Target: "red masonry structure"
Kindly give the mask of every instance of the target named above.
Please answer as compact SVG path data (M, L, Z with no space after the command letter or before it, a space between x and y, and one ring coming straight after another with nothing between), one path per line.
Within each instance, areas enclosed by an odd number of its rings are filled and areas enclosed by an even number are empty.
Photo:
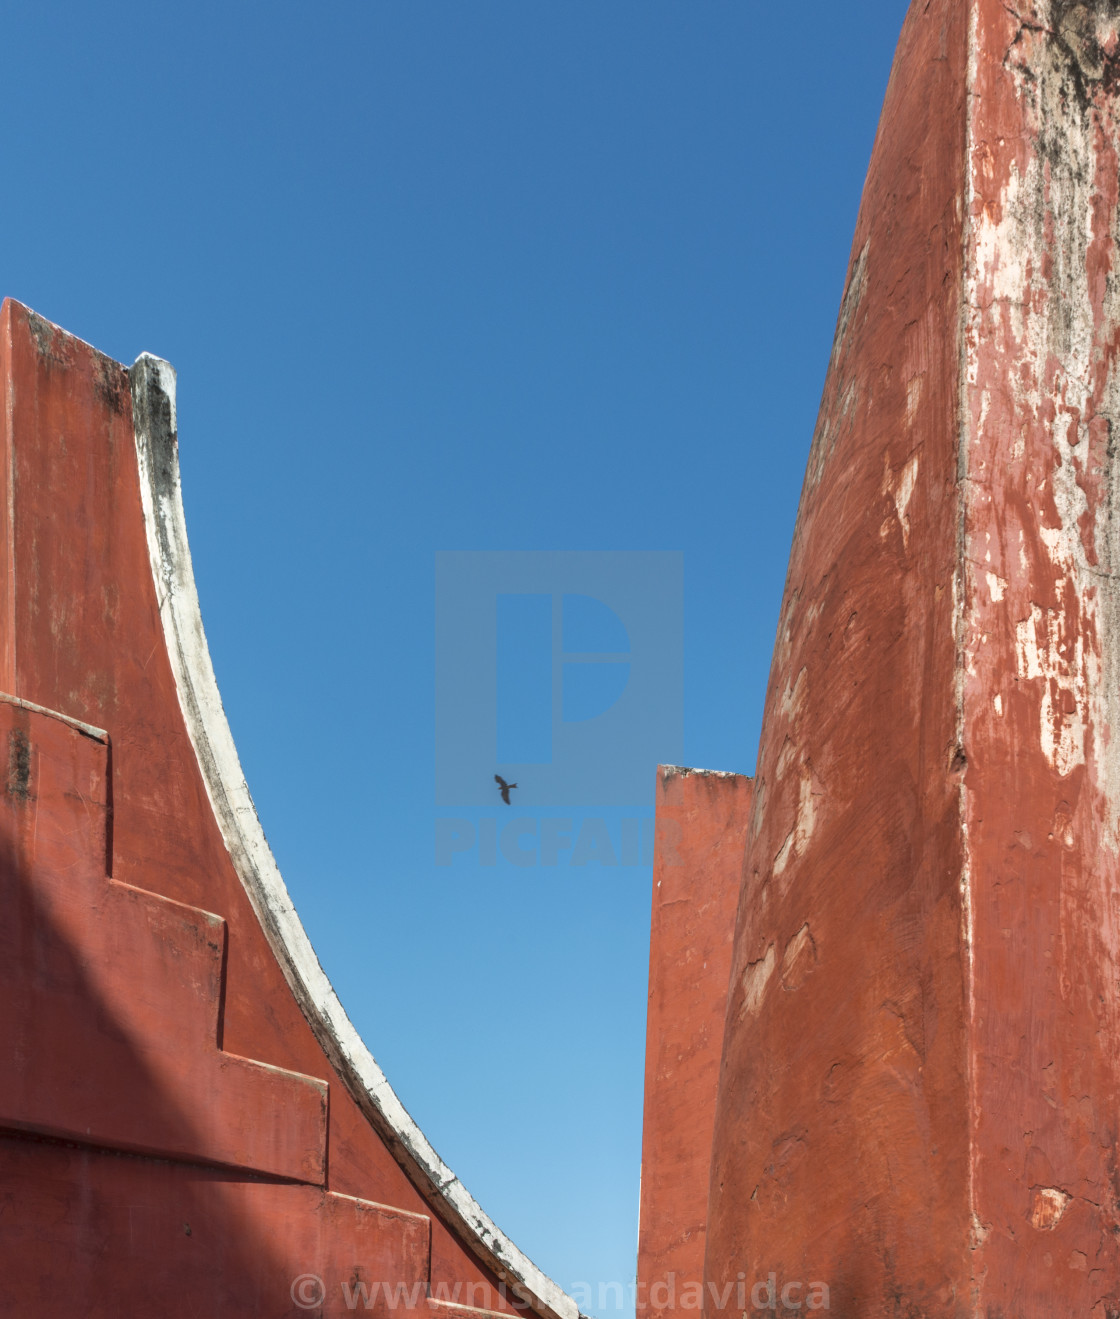
M129 371L10 300L0 310L0 1200L0 1316L267 1317L395 1312L452 1319L485 1311L577 1319L577 1307L490 1222L414 1125L344 1015L298 923L252 807L218 698L198 610L178 488L174 374L166 363L144 355Z
M914 0L903 29L870 166L791 555L754 779L669 768L659 772L638 1297L643 1314L825 1310L854 1319L1120 1319L1120 457L1120 12L1114 0ZM387 1316L579 1318L576 1306L491 1223L416 1128L345 1016L300 927L257 820L221 708L198 611L179 488L173 370L147 354L125 369L11 301L0 315L0 1316Z
M969 202L965 194L971 0L913 4L902 34L868 174L836 336L796 525L757 761L754 819L744 864L712 1159L706 1275L718 1285L745 1269L753 1283L773 1273L778 1297L803 1301L809 1282L828 1284L831 1307L846 1316L983 1314L971 1292L977 1261L970 1238L972 1117L968 888L984 871L967 863L962 808L965 776L978 773L961 714L961 603L970 569L964 538L961 370Z
M834 346L802 495L766 702L740 890L730 982L694 1013L727 999L711 1157L692 1150L692 1177L709 1162L704 1305L707 1314L825 1309L847 1316L1115 1319L1120 1313L1120 482L1116 427L1120 422L1120 8L1103 0L913 0L902 33L864 191ZM670 1225L695 1235L695 1207L659 1202L656 1181L642 1208L656 1239L640 1258L654 1260ZM700 1095L695 1120L708 1123L708 1095Z
M640 1313L660 1319L702 1294L710 1155L741 866L751 800L751 780L742 776L661 766L658 772L657 821L652 910L637 1302Z
M727 1007L707 1202L704 1311L827 1310L849 1316L1117 1317L1120 1304L1120 518L1117 508L1120 322L1120 11L1111 3L914 0L902 32L868 176L798 519L766 701L727 992L711 989ZM641 1210L656 1239L639 1257L652 1262L670 1226L697 1236L694 1200L676 1212L654 1182ZM647 1117L667 1107L650 1071ZM714 814L693 824L700 838L717 823Z

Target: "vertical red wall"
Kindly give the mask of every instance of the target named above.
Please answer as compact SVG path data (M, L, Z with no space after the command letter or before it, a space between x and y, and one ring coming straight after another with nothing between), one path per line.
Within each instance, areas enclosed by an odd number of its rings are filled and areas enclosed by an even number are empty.
M964 742L968 756L964 800L972 931L970 1182L977 1306L988 1314L1120 1315L1120 566L1116 428L1120 410L1120 10L1107 4L976 2L969 126L968 378L962 655Z
M913 3L904 25L869 168L828 375L799 510L766 700L737 928L714 1141L706 1273L718 1289L745 1271L752 1286L775 1275L776 1298L807 1305L811 1282L827 1284L832 1314L955 1315L968 1310L969 1251L965 950L962 938L960 784L955 593L959 551L958 457L968 13L962 0Z
M744 1270L773 1308L828 1308L848 1315L1114 1316L1120 1313L1120 527L1115 428L1120 409L1120 13L1111 1L914 0L903 29L862 200L849 275L800 507L767 699L737 927L713 1148L705 1281L718 1290Z
M743 776L662 766L658 771L657 826L653 881L638 1272L638 1313L658 1316L675 1313L683 1305L696 1310L702 1286L711 1143L735 918L752 790L751 780Z

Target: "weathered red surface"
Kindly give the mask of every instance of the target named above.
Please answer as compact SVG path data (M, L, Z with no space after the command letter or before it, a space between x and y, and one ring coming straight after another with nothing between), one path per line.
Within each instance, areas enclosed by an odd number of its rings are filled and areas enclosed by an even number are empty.
M967 1088L960 880L963 861L959 814L953 596L957 560L956 433L965 125L966 5L937 0L912 7L902 35L866 185L834 352L799 512L766 705L737 929L713 1155L706 1276L719 1286L745 1270L752 1284L775 1272L778 1287L822 1280L840 1314L907 1313L964 1312L969 1298L954 1288L968 1270Z
M1118 888L1120 627L1113 425L1117 412L1118 40L1116 5L974 0L914 0L903 30L858 219L851 269L801 503L766 706L737 927L713 1152L706 1277L719 1287L739 1273L784 1284L825 1282L833 1313L1015 1316L1120 1315L1120 894Z
M0 1053L9 1063L0 1073L0 1123L97 1145L223 1164L319 1185L325 1181L326 1083L241 1058L217 1048L226 930L222 919L107 877L109 744L88 732L0 696L0 755L5 755L6 790L0 798L0 862L15 900L0 928Z
M1120 1314L1120 993L1120 878L1116 872L1120 802L1120 602L1114 425L1120 420L1118 214L1118 11L1114 5L1054 3L978 6L967 182L972 235L968 256L965 532L962 638L964 743L969 759L963 801L971 896L971 1178L977 1304L989 1313Z
M2 1224L6 1275L0 1283L5 1316L82 1315L93 1319L156 1315L174 1318L257 1315L288 1319L309 1313L335 1319L354 1313L386 1316L392 1311L380 1284L390 1279L403 1314L435 1319L426 1303L430 1226L428 1218L305 1186L250 1179L186 1162L115 1156L86 1146L19 1140L0 1135L0 1181L5 1199L14 1206ZM316 1279L323 1280L322 1305L300 1305L320 1294ZM50 1259L53 1271L32 1263Z
M289 1293L298 1274L318 1273L329 1288L323 1314L348 1313L340 1287L353 1277L422 1285L421 1308L429 1292L513 1312L509 1292L448 1227L363 1114L321 1049L285 980L224 846L183 721L160 621L142 517L128 370L9 300L0 311L0 688L0 1044L0 1124L5 1172L0 1173L0 1314L279 1315L300 1313Z
M640 1313L658 1316L675 1313L682 1303L701 1296L711 1145L735 917L751 798L750 778L663 766L658 771L657 840L654 859L637 1295Z

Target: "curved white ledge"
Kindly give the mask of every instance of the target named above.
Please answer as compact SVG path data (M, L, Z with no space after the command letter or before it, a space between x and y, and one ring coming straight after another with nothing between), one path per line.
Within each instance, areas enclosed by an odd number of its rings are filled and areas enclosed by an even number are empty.
M316 955L295 910L256 813L223 708L203 628L186 531L178 463L175 372L170 364L145 352L131 368L134 426L146 535L164 634L183 714L211 804L235 868L290 987L327 1056L366 1115L436 1211L475 1254L540 1313L552 1319L580 1319L577 1303L528 1259L492 1221L440 1157L411 1118L347 1016Z

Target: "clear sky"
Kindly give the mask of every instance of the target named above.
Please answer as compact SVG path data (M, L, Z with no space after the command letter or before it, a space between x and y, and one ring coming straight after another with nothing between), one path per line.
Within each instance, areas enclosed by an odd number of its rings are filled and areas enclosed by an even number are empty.
M656 759L751 773L791 533L870 149L905 3L768 5L756 0L365 0L361 3L59 4L44 0L5 11L0 106L0 289L127 363L148 349L177 366L185 504L204 619L227 712L266 831L308 931L348 1010L414 1118L490 1214L562 1286L591 1285L590 1309L609 1319L622 1313L600 1283L632 1281L636 1248L650 877L639 834L652 809ZM531 598L590 597L616 571L671 584L673 555L683 567L683 622L668 609L633 655L684 656L675 695L608 742L646 786L611 796L605 758L586 754L606 778L522 776L522 817L601 821L608 836L521 866L483 848L484 817L503 825L492 744L479 743L477 774L492 802L436 803L437 704L467 727L474 707L436 667L436 632L460 595L436 609L436 553L486 551L529 576L500 588L497 734L510 762L548 756L533 702L543 623ZM623 652L609 618L582 617L575 601L564 649ZM542 560L517 560L520 551L585 551L583 586ZM440 820L469 820L476 845L436 856ZM573 683L570 700L594 713L607 697Z

